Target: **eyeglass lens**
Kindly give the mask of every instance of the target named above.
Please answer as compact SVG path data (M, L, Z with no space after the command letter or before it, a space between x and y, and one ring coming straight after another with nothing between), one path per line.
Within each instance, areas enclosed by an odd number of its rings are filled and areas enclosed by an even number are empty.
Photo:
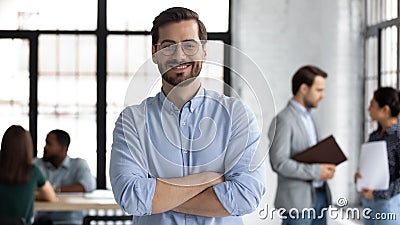
M161 53L165 55L171 55L175 53L178 45L180 44L182 49L185 54L190 56L196 54L199 48L200 44L199 42L192 40L188 41L185 41L180 43L170 42L165 42L161 43L160 47L161 49Z

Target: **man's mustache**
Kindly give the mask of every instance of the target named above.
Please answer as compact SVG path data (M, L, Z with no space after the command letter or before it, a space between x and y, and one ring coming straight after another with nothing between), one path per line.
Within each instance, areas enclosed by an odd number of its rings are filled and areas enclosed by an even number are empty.
M168 62L167 60L165 64L167 68L168 67L175 67L179 65L186 64L193 64L196 62L192 61L184 61L172 60L168 60Z

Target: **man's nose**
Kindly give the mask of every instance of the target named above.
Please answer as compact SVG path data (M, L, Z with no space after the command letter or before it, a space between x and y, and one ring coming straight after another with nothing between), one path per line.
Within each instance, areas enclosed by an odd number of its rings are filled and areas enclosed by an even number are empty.
M184 52L182 47L182 43L178 43L177 45L176 43L176 49L173 55L174 59L181 60L179 59L184 59L186 58L186 54Z

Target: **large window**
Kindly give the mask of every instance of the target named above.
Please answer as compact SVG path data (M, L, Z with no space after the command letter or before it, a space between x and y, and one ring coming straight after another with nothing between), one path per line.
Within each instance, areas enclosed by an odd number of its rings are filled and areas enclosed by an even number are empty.
M116 119L123 108L127 89L131 82L137 82L140 87L152 86L155 91L138 96L137 104L146 96L151 95L160 90L160 82L154 82L161 76L156 73L147 73L143 66L151 57L151 38L149 34L154 17L163 10L175 6L183 6L197 11L208 30L210 39L222 46L213 48L213 54L220 62L228 58L222 43L229 44L231 39L229 25L230 0L211 1L181 0L155 0L140 2L124 0L108 1L104 0L68 1L34 0L30 1L20 0L1 0L0 5L0 75L0 113L2 117L0 125L0 136L10 124L20 124L31 131L35 147L35 155L42 157L46 134L53 129L64 129L71 135L70 156L87 159L92 172L97 178L98 188L109 188L108 165L112 141L112 133ZM223 83L229 83L230 75L223 66L205 64L202 75L221 82L204 82L213 89L224 91Z
M393 87L399 89L400 85L399 74L399 28L400 24L399 11L399 0L366 0L367 33L365 47L365 107L368 107L370 101L373 96L373 93L378 87L387 86ZM366 109L365 120L365 137L375 129L377 125L370 120L367 110Z
M91 171L95 172L97 164L96 157L93 156L96 154L96 58L96 40L94 35L39 35L39 54L38 85L38 157L42 157L46 136L49 131L55 129L63 129L69 132L71 137L71 142L68 154L72 157L80 157L88 160Z
M87 0L83 1L77 0L60 1L48 0L0 0L0 29L3 30L60 30L96 30L97 14L97 0Z
M27 129L29 128L29 49L29 42L25 39L0 39L0 67L1 73L0 80L1 78L0 87L0 118L0 134L3 135L6 129L13 124L18 124Z
M229 4L228 0L204 0L200 1L192 0L169 0L165 1L159 0L146 0L146 3L140 3L140 6L136 1L126 0L114 0L108 2L107 11L108 16L107 27L111 30L119 30L123 31L127 30L134 31L147 31L151 28L154 17L167 8L174 6L181 6L189 8L195 11L200 15L200 19L204 22L208 32L228 32L229 8Z

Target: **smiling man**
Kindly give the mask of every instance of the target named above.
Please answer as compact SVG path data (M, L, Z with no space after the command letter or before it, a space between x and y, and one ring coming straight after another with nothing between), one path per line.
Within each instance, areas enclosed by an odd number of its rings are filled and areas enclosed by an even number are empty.
M165 10L154 19L152 31L152 60L157 65L162 77L162 89L156 96L145 99L140 105L127 106L118 118L114 131L110 167L110 177L115 199L126 212L134 215L133 224L243 224L241 216L250 213L256 209L264 192L265 167L261 166L255 170L250 171L250 163L259 143L260 135L254 115L241 101L205 89L198 78L206 57L206 44L207 34L205 26L199 19L197 13L185 8L177 7Z

